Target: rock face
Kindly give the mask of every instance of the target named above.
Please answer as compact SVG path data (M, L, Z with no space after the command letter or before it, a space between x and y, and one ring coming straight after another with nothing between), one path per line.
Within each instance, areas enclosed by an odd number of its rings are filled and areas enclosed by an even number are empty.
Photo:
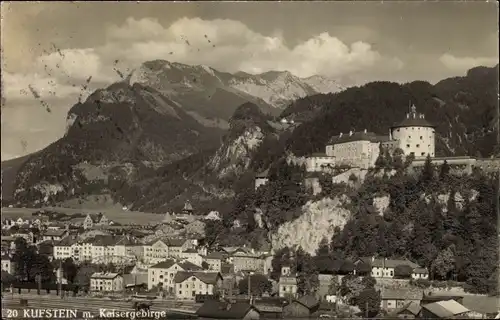
M330 198L324 198L318 201L310 201L302 208L303 214L297 219L291 222L286 223L279 227L278 231L271 236L273 250L277 250L284 247L301 247L307 252L314 255L320 243L323 238L331 238L336 227L342 229L351 216L351 212L343 206L350 201L346 196Z
M96 90L84 103L79 103L72 107L68 113L68 127L65 136L31 157L23 163L17 173L14 199L25 204L46 203L81 196L91 193L108 192L105 187L111 175L130 180L144 167L153 167L159 163L168 163L182 159L207 147L215 146L220 136L220 130L205 127L189 115L174 102L165 97L155 90L138 84L131 86L125 83L116 83L105 89Z
M207 66L199 65L189 65L161 60L155 60L144 63L130 75L130 84L139 83L156 89L173 100L178 102L187 110L194 112L203 117L224 119L228 120L238 106L246 102L251 102L255 104L265 113L278 113L295 99L313 94L339 91L342 87L338 85L336 81L325 77L315 76L305 79L299 78L286 71L272 71L255 75L239 72L233 74L219 71Z

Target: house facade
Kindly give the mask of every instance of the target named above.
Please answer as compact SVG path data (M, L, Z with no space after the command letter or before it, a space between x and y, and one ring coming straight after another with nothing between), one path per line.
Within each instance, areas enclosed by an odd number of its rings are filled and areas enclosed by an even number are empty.
M91 291L104 292L118 292L122 291L124 287L123 284L123 277L117 273L95 273L91 275L90 283L90 287Z
M292 274L291 269L289 266L283 266L281 271L281 275L279 279L279 284L278 282L279 287L278 294L279 292L279 297L296 297L297 295L297 278L295 274Z
M223 278L219 272L193 272L179 271L174 278L175 284L175 294L177 299L188 300L194 300L197 295L215 295L222 287Z
M148 268L148 289L152 289L154 287L160 287L165 292L170 294L174 294L175 284L174 279L177 273L181 271L200 271L203 269L201 267L190 262L186 261L179 262L172 258L166 260L158 263Z

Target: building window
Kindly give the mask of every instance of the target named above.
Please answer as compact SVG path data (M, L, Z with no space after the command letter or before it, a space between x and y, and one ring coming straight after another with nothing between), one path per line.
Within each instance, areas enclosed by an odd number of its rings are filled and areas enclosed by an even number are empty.
M421 156L424 156L425 154L425 152L423 152L422 151Z
M418 148L421 146L418 144L415 146Z
M423 140L423 136L420 136L420 139Z
M411 146L408 144L405 146L408 148Z

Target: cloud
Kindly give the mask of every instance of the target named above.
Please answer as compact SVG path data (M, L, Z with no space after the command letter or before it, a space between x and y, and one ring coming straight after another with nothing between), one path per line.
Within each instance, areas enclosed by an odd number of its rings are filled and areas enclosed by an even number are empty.
M351 44L345 44L337 38L327 33L318 34L293 47L287 46L279 32L275 32L270 36L263 35L252 30L239 21L219 19L215 20L203 20L199 18L181 18L168 27L164 27L156 20L147 18L139 20L128 18L122 26L111 25L106 33L109 43L96 51L109 58L113 55L122 62L128 62L131 67L144 61L156 59L163 59L190 64L206 64L222 71L234 72L239 70L252 73L257 73L272 70L287 70L298 76L303 77L319 74L330 76L341 76L354 72L375 72L382 69L401 69L402 61L393 57L385 57L373 49L369 43L357 41Z
M498 57L457 57L447 53L442 55L439 60L445 67L451 70L461 72L465 72L470 69L474 67L481 66L492 66L498 63Z
M122 75L126 75L145 61L157 59L196 65L205 64L221 71L258 73L274 70L287 70L300 77L307 77L316 74L338 77L354 74L362 78L366 75L388 74L403 67L402 61L395 57L387 57L378 52L368 43L360 41L346 44L330 33L319 33L293 46L287 45L280 30L275 30L271 35L264 35L248 28L241 22L227 19L203 20L199 18L182 18L167 26L160 24L157 20L148 18L140 19L129 18L119 25L111 25L104 31L106 43L94 47L54 49L23 65L29 72L11 72L21 68L15 66L2 74L4 91L7 108L2 110L2 119L25 119L14 126L2 126L2 151L2 156L29 152L51 142L64 133L66 113L79 98L83 99L93 90L119 80ZM29 151L22 151L19 142L21 136L28 139ZM32 132L33 126L46 126L46 134ZM53 112L47 113L47 108L41 106L41 99Z

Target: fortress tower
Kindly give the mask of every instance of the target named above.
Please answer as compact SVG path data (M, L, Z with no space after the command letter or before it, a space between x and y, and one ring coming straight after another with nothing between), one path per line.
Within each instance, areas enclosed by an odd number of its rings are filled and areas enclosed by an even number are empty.
M416 107L412 105L404 120L397 124L391 127L390 131L393 140L399 140L399 147L403 150L405 155L414 154L415 158L420 158L430 156L435 158L435 126L426 120L424 114L417 114Z

